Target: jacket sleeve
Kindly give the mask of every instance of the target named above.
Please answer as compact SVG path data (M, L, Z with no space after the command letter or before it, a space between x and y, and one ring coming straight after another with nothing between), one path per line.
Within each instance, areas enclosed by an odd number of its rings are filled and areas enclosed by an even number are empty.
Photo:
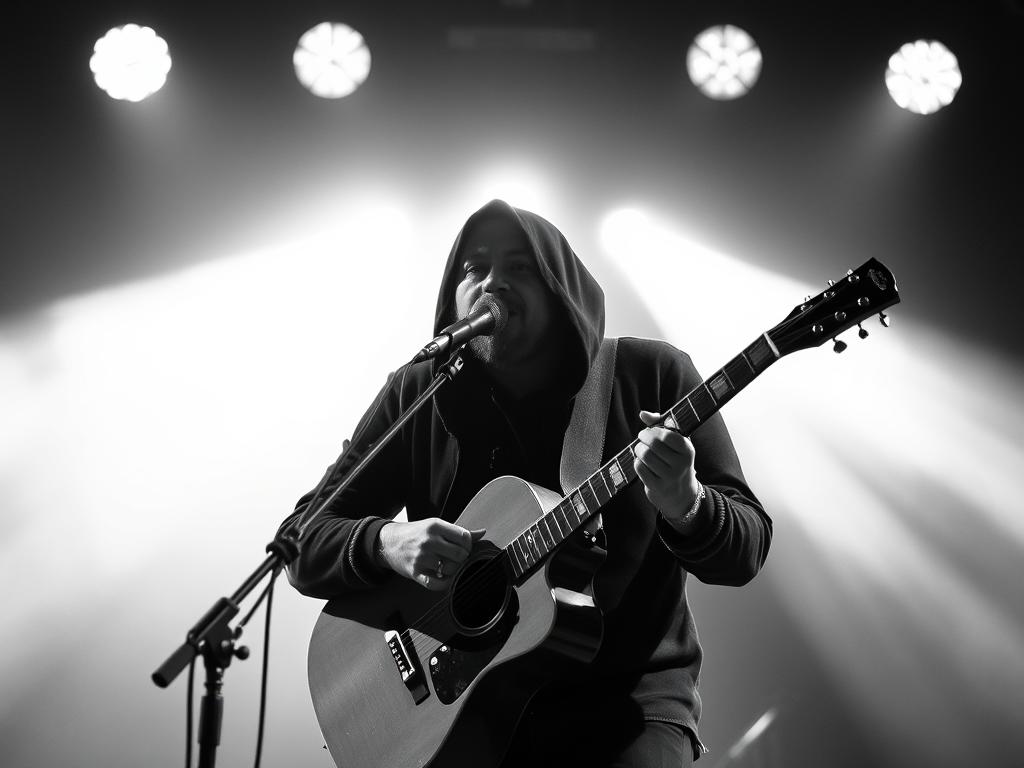
M366 467L360 476L332 501L320 516L309 522L299 540L299 555L288 567L288 579L298 591L310 597L329 599L350 590L365 588L382 582L390 576L373 562L373 551L379 530L405 505L409 480L407 438L408 423ZM320 503L313 498L325 499L337 488L341 480L401 413L405 393L408 388L407 368L391 376L357 426L350 445L337 462L329 467L318 488L304 495L297 503L294 512L283 521L278 533L288 531L297 534L305 523L304 515Z
M759 571L767 556L772 534L772 522L745 480L739 460L722 416L716 413L690 435L695 451L695 472L707 491L698 513L699 525L687 535L681 534L659 513L657 523L657 531L663 543L688 571L705 583L739 586L749 582ZM701 383L702 379L688 356L678 351L669 378L678 380L674 401L661 403L666 410ZM662 390L670 391L674 386Z

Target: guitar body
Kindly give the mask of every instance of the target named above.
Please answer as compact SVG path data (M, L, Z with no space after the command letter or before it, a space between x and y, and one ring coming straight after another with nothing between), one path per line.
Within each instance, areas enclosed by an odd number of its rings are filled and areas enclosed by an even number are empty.
M527 702L558 664L571 660L590 662L600 645L602 618L587 592L594 572L603 560L603 551L566 541L553 557L515 583L498 555L514 538L560 501L560 495L511 476L490 481L473 499L455 523L465 528L488 531L444 593L429 591L409 579L395 578L385 585L329 601L313 630L309 652L309 681L314 707L332 757L341 768L396 768L498 765Z

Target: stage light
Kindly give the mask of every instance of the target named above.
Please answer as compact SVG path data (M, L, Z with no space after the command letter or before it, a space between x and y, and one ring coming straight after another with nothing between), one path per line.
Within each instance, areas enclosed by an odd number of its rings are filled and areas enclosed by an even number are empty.
M759 717L755 722L728 751L728 758L731 762L739 760L750 747L755 742L759 739L778 716L778 708L772 707Z
M748 33L733 25L721 25L706 29L695 38L687 53L687 71L692 82L706 95L713 99L728 100L745 95L757 81L762 66L762 53Z
M943 45L936 41L919 40L904 45L890 57L886 75L886 85L893 100L901 107L917 114L928 114L933 113L952 102L962 82L962 77L956 57Z
M549 211L552 204L550 186L543 175L520 160L512 160L495 164L484 170L469 185L462 206L467 210L473 210L491 199L501 199L513 206L535 211Z
M293 55L293 61L298 81L315 95L324 98L341 98L354 92L367 78L371 64L370 52L361 34L345 24L324 22L312 28L302 35Z
M113 98L138 102L159 90L165 83L171 64L167 43L150 28L133 24L113 28L96 42L90 64L97 85Z

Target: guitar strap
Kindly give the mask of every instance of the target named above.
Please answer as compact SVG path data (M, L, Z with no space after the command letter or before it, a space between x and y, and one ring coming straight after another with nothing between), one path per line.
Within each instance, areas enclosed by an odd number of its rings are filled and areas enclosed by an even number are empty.
M565 434L560 464L560 484L565 495L574 490L600 468L605 440L605 433L613 385L617 344L617 338L604 338L583 387L576 396L569 424ZM592 537L602 525L601 516L599 512L583 527Z

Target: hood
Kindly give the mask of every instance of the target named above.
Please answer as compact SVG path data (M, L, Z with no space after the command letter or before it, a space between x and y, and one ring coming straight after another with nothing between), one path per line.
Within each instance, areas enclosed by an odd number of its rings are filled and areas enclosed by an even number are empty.
M576 255L562 233L551 223L535 213L516 208L501 200L492 200L469 217L456 238L444 269L435 312L435 335L455 320L454 300L456 288L461 279L462 248L464 237L476 221L486 216L500 216L514 222L525 234L542 276L549 288L561 302L578 344L578 354L574 356L578 369L572 373L577 382L574 392L581 386L597 354L604 335L605 314L603 290Z

